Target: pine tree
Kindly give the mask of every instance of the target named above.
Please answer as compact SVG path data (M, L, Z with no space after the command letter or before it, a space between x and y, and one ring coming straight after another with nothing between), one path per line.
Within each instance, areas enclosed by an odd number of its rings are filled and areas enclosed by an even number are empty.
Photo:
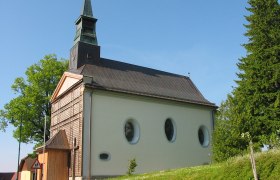
M247 0L250 7L246 9L251 13L246 18L248 24L244 26L248 29L245 34L248 38L248 43L243 45L247 52L246 56L241 58L237 65L239 69L237 84L237 87L233 90L232 95L229 95L227 100L223 103L217 116L217 122L214 134L213 144L214 160L221 161L238 154L242 154L247 148L242 139L240 138L242 133L248 132L251 136L254 144L257 149L265 143L268 144L271 142L264 142L263 139L271 139L270 136L276 134L280 128L280 6L277 0Z
M235 122L239 127L239 132L249 132L252 136L254 142L261 145L260 138L263 135L269 136L273 132L280 128L280 48L280 6L277 0L249 0L250 7L246 9L251 13L246 19L250 24L244 26L248 29L245 35L250 39L244 46L247 52L247 56L240 59L240 62L237 64L240 71L238 74L237 88L233 91L234 100L236 104L234 107L235 118Z

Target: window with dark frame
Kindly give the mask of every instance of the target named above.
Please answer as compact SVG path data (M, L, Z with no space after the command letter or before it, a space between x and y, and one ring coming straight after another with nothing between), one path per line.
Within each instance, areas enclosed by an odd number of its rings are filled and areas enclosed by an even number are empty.
M202 129L203 128L199 128L198 135L199 141L201 145L204 145L204 141L205 141L204 137L204 133Z
M209 132L206 126L203 125L199 127L198 132L198 137L199 143L200 143L202 147L208 147L208 146L210 142L209 136Z
M165 122L165 132L167 140L171 142L174 141L175 137L175 132L174 125L171 119L169 117Z
M134 126L132 122L128 121L127 123L126 121L125 128L125 133L126 139L130 142L132 142L134 137L135 131L134 133L135 129L134 131Z

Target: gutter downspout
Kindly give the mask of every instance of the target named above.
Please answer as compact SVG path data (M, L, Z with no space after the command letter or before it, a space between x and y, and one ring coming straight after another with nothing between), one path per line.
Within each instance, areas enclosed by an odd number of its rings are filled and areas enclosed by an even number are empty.
M216 108L214 111L214 108L211 112L212 117L211 120L212 121L211 126L211 137L210 135L211 139L211 145L212 143L211 147L212 146L209 154L210 160L211 165L213 162L213 145L212 147L213 143L213 135L215 128L215 116Z
M89 128L88 126L89 134L88 132L89 136L89 160L88 169L89 167L88 172L89 172L88 177L89 180L91 179L91 158L92 160L91 155L91 143L92 145L91 140L91 127L93 116L92 118L93 114L92 109L93 105L93 101L92 94L93 94L91 90L90 93L90 115Z
M215 127L215 114L216 110L212 110L212 133L214 131Z

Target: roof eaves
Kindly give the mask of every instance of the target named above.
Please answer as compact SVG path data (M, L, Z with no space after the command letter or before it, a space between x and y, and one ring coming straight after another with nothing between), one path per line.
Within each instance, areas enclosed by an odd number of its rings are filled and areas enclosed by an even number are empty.
M210 107L215 109L219 108L214 104L209 102L210 103L206 103L198 101L183 99L175 98L173 97L163 96L152 94L138 92L132 91L130 91L118 89L98 86L91 84L85 84L85 87L96 89L109 91L116 92L124 93L133 95L137 95L141 96L150 97L161 99L170 100L180 102L192 104L196 105L200 105Z

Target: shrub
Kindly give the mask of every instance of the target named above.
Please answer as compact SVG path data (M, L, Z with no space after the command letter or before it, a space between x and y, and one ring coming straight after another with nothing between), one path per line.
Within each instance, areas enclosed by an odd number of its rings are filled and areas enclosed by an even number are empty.
M130 176L131 175L135 172L135 168L137 167L136 159L135 158L131 160L129 160L129 162L127 174L128 175Z

